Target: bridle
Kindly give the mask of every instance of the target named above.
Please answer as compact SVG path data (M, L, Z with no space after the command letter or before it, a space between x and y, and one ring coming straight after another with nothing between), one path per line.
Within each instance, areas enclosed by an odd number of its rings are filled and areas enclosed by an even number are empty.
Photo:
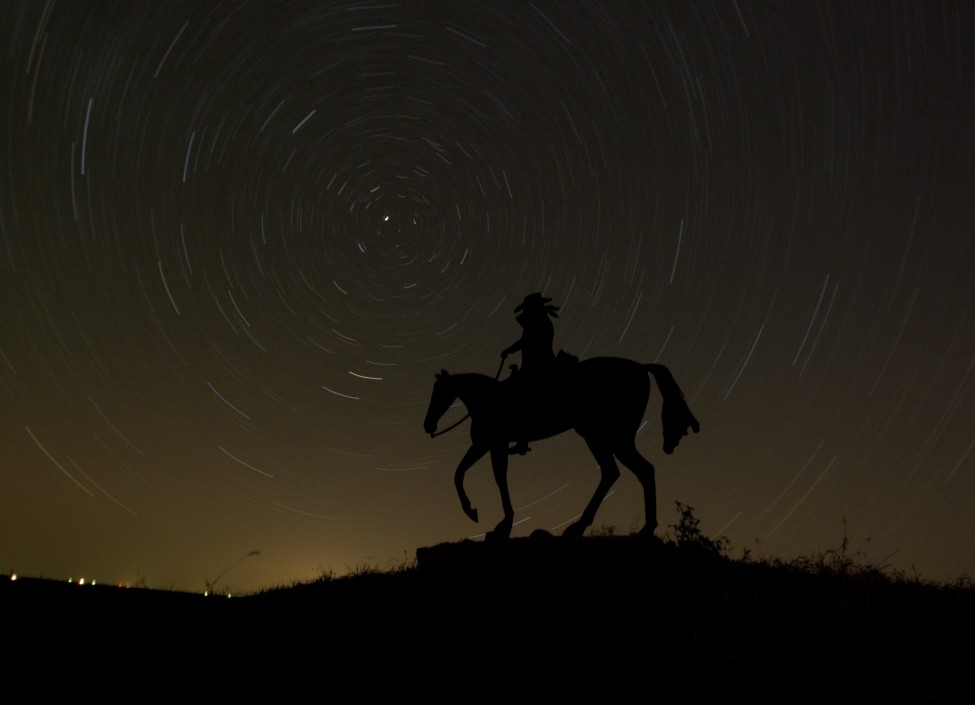
M430 434L430 438L434 438L447 432L452 430L458 426L470 417L470 413L468 413L456 422L444 429Z

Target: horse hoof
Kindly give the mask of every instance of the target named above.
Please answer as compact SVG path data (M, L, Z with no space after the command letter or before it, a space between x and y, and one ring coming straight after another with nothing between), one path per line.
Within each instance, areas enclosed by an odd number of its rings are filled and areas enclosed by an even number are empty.
M509 539L512 528L512 522L509 520L504 520L485 535L486 541L498 542L502 542Z
M584 533L586 527L582 526L578 524L573 524L566 528L563 532L562 536L567 537L581 537Z

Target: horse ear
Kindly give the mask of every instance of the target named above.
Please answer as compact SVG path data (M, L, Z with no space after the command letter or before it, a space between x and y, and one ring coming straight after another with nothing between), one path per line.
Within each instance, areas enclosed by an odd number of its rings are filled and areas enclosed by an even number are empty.
M444 369L442 369L440 374L436 376L439 379L445 378L449 376L449 373Z

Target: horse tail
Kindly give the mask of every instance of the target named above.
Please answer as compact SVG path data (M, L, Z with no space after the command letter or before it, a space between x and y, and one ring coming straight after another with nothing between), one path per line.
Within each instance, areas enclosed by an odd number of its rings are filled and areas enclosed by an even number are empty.
M668 368L662 365L651 363L643 367L652 374L662 397L662 407L661 416L664 440L663 447L664 452L668 454L672 453L682 438L687 435L689 429L699 433L700 424L688 407L681 390Z

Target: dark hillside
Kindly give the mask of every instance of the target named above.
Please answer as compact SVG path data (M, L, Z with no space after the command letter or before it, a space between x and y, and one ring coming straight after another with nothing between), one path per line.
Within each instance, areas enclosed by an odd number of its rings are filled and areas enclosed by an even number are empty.
M465 541L418 550L417 565L398 571L324 580L231 600L151 591L73 590L46 596L6 583L0 589L4 622L18 625L18 650L7 662L17 665L39 658L68 672L118 688L118 673L177 692L185 688L221 695L266 693L334 702L389 702L415 696L442 702L592 698L600 702L727 702L736 698L768 702L965 702L971 690L975 593L970 587L933 585L866 570L799 567L729 560L709 543L679 545L627 536L601 536L573 539L538 536L495 545Z

